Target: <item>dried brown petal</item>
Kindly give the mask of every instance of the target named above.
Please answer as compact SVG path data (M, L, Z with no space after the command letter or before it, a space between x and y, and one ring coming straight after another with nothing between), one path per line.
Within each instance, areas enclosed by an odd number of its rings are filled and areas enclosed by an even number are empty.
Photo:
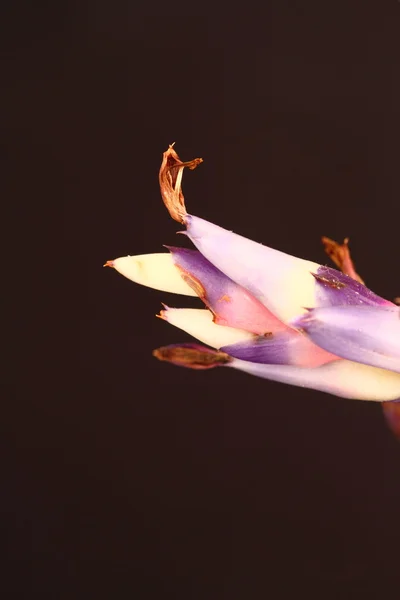
M232 358L224 352L213 350L197 344L185 344L175 345L175 344L158 348L153 351L153 355L160 360L170 362L176 365L199 370L209 369L226 364L232 361Z
M184 168L186 167L192 170L196 168L203 160L202 158L197 158L191 161L186 162L182 162L171 144L167 150L163 155L163 159L159 174L159 180L161 195L164 203L171 217L175 220L181 223L185 223L186 210L183 193L181 188L182 176Z
M326 253L338 268L345 274L351 277L362 284L365 284L361 277L357 273L350 255L350 251L348 246L349 238L346 238L341 245L328 237L322 237L322 242Z

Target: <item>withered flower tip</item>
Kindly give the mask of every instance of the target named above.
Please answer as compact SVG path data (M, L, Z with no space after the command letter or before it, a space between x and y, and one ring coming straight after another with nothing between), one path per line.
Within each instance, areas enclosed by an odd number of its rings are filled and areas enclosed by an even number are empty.
M158 348L153 351L152 355L161 361L165 361L180 366L198 370L204 370L227 364L233 360L228 354L223 352L212 350L196 344L181 344L179 345L171 345Z
M340 244L330 238L323 236L321 239L326 253L337 267L344 273L364 285L364 281L356 271L355 267L350 255L349 245L349 238L345 238L342 244Z
M161 195L164 203L171 217L178 222L185 224L185 218L187 214L181 185L184 167L194 170L197 166L203 162L203 158L197 158L191 161L182 162L171 144L167 151L163 153L163 158L159 174L159 180Z

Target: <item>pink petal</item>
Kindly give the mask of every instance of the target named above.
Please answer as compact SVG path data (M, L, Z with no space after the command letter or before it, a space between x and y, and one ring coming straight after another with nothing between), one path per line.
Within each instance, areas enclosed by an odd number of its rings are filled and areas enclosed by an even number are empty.
M169 247L175 264L179 269L184 280L197 294L214 314L216 323L246 330L253 333L261 335L272 332L276 332L290 330L287 326L271 313L266 307L244 288L233 281L213 265L197 251L173 247Z

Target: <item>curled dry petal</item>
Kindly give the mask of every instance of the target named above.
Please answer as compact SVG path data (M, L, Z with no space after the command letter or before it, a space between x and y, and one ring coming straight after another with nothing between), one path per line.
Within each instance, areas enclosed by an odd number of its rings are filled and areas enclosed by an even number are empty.
M167 151L163 153L163 159L159 173L159 180L161 195L165 205L168 210L171 217L175 220L181 223L185 222L186 211L183 193L181 187L183 171L185 167L193 170L204 160L199 158L186 162L182 162L171 144Z
M345 238L342 244L340 244L330 238L323 236L322 241L326 254L330 257L332 261L342 272L362 284L364 284L364 282L360 276L356 271L350 253L348 244L349 242L349 238Z

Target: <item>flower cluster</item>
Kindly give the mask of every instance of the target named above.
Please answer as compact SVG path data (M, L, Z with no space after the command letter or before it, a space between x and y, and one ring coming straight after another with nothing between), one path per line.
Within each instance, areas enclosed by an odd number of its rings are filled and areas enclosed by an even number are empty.
M181 186L184 167L194 169L202 159L183 163L171 145L164 154L159 177L162 198L171 216L186 227L185 233L197 250L168 246L169 253L122 257L106 263L131 280L163 291L199 297L206 307L202 309L176 309L165 306L159 316L205 344L188 343L163 347L153 352L160 360L195 369L208 369L221 366L237 369L259 377L322 391L346 398L382 402L389 424L400 435L400 309L393 303L378 296L366 287L354 268L346 239L342 246L324 237L325 250L341 271L306 260L293 257L255 242L187 213Z

